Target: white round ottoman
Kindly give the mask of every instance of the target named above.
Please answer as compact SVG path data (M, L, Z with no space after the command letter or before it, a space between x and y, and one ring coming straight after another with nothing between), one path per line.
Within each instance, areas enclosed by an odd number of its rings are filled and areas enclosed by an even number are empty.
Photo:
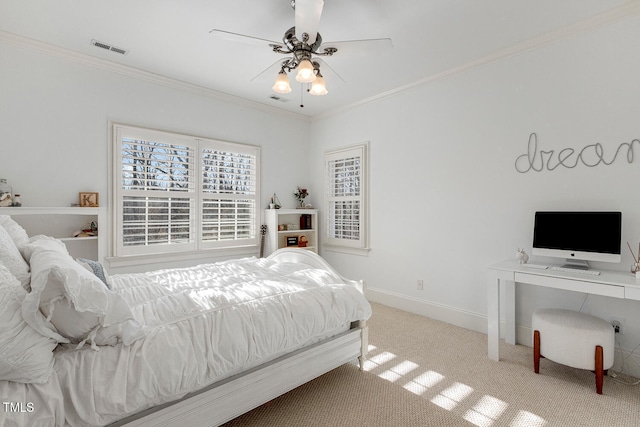
M606 321L588 314L562 309L539 309L534 312L532 318L532 328L534 332L534 371L539 374L539 366L540 356L558 363L580 369L592 370L596 375L596 390L598 394L602 394L603 378L606 370L613 366L614 360L615 333L613 327Z

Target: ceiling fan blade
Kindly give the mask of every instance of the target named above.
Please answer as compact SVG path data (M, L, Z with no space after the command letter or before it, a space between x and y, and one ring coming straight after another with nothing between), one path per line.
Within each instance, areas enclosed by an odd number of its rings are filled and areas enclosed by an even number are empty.
M270 75L269 79L274 80L281 68L282 64L285 60L281 58L266 68L250 80L250 82L259 81L264 80L265 76Z
M272 44L279 45L283 47L285 46L282 43L256 37L240 34L218 29L212 29L209 33L221 39L230 41L237 42L259 46L271 45Z
M328 77L328 80L332 80L332 77L337 77L342 83L346 83L346 82L326 61L314 56L313 61L318 62L320 66L320 71L324 77Z
M323 0L295 0L295 34L297 39L302 41L302 34L306 32L309 36L308 45L315 43L324 2Z
M382 38L378 39L371 39L331 42L323 43L318 50L319 53L324 51L325 48L332 47L338 49L337 54L338 55L346 54L355 56L356 55L368 55L372 54L379 55L390 53L393 48L392 40L389 38Z

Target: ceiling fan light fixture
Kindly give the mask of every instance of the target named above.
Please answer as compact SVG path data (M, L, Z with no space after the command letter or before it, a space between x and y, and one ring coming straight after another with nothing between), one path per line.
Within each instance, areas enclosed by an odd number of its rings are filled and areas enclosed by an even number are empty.
M284 70L281 70L278 74L274 85L272 88L274 92L281 93L285 94L290 93L292 89L290 85L288 76Z
M318 96L325 95L328 93L324 80L321 74L318 73L315 80L314 81L311 86L311 89L309 90L309 94Z
M313 82L316 78L313 65L308 59L303 59L299 64L297 68L297 74L295 78L299 82L304 83L308 83Z

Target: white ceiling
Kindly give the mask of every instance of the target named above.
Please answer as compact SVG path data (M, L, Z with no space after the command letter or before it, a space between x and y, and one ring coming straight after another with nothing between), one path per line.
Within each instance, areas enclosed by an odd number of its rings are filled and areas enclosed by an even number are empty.
M214 28L280 42L285 31L294 25L294 13L288 0L108 0L0 0L0 30L94 57L103 59L219 92L309 116L315 116L367 101L388 93L491 61L571 35L584 29L608 23L630 13L628 5L637 5L639 1L604 0L325 0L319 31L325 42L390 37L394 47L387 55L340 52L324 61L342 78L343 82L329 70L322 68L329 93L321 98L303 94L304 108L300 108L301 88L291 77L293 92L279 96L288 102L270 100L278 68L262 72L283 57L264 46L234 42L213 36L210 32ZM129 51L124 56L92 46L92 39Z

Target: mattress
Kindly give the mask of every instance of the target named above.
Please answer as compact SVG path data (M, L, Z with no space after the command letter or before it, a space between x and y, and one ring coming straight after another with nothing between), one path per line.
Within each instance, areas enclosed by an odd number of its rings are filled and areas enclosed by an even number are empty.
M9 412L0 410L0 425L50 426L57 425L104 425L154 406L173 401L213 383L348 329L351 322L369 319L372 309L361 292L351 285L347 285L334 273L299 263L276 262L268 259L247 258L179 269L161 270L149 273L109 276L109 284L129 305L136 319L144 328L144 336L129 345L99 346L97 351L87 345L77 351L74 344L59 345L55 351L53 376L45 384L24 384L0 380L0 398L5 402L16 402Z

